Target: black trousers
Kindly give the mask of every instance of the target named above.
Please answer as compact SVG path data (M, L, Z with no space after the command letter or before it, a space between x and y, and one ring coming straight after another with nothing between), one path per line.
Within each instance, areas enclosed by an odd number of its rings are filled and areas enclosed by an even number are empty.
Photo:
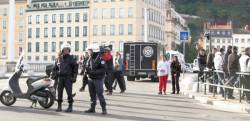
M178 75L175 77L173 73L172 76L172 91L174 94L177 88L177 93L181 92L180 91L179 80L180 75Z
M106 76L105 77L104 83L106 88L109 92L113 92L112 84L113 84L114 77L113 72L108 72Z
M124 77L122 73L122 71L115 71L114 74L114 80L117 80L119 86L121 91L125 91L126 89L126 85ZM114 82L114 81L113 80L113 82ZM112 83L112 85L113 85L113 84Z
M230 72L229 75L229 84L232 88L233 86L237 80L237 76L236 72ZM232 97L233 95L233 91L235 90L231 89L227 89L225 90L228 96L228 97Z
M90 94L91 102L91 108L95 108L96 106L97 100L97 96L100 102L101 107L104 109L106 109L106 103L103 93L104 92L103 85L103 80L88 80L89 94Z
M250 76L246 76L248 75L244 76L241 78L243 86L245 89L250 89ZM250 92L248 91L244 91L245 96L246 94L247 101L250 101Z
M59 77L58 84L58 89L57 87L58 91L58 103L62 103L63 101L63 92L65 87L66 91L66 92L68 96L68 103L72 103L71 104L74 102L72 94L72 88L73 82L72 84L72 79L68 77Z
M86 89L84 88L87 86L88 82L88 78L86 74L83 74L82 84L82 88Z

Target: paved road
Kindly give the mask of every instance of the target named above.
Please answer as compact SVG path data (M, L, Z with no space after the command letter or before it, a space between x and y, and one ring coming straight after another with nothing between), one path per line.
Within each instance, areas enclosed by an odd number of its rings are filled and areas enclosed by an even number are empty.
M190 121L250 121L250 114L228 112L226 111L222 111L210 106L201 104L201 103L180 95L173 95L169 94L161 96L157 95L157 85L159 84L145 81L138 82L128 82L128 91L124 94L119 94L117 89L115 94L111 96L106 96L108 105L108 115L104 116L100 114L101 110L99 104L97 107L97 114L85 114L83 111L89 108L89 99L88 92L82 92L77 94L74 105L74 112L69 114L64 112L60 113L55 112L56 106L55 104L50 110L45 110L39 107L33 109L29 108L31 103L26 100L18 100L16 104L12 107L7 107L0 104L0 121L95 121L160 121L183 121L181 120ZM0 80L0 90L4 87L5 80ZM79 90L80 82L79 81L75 86L75 90ZM67 108L66 100L62 108Z

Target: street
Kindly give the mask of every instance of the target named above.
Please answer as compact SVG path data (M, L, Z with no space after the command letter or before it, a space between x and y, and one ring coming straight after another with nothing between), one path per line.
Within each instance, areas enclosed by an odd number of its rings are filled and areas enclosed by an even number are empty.
M94 120L99 121L182 121L180 120L190 121L248 121L250 118L249 114L229 112L220 110L208 105L202 104L194 100L184 96L180 95L170 95L171 83L168 84L168 91L167 95L157 95L158 83L150 82L146 80L131 82L127 82L127 90L125 94L119 94L119 86L112 96L105 95L108 105L108 115L105 116L101 114L100 106L98 105L96 114L87 114L83 112L89 108L89 100L88 91L82 92L77 92L81 84L81 81L79 81L75 84L74 84L77 94L75 98L74 109L74 113L65 113L63 112L59 113L55 112L57 104L55 103L51 109L45 110L38 106L37 104L37 108L32 109L28 107L32 104L27 100L22 100L18 99L16 103L11 107L7 107L0 104L0 121L67 121L81 121L86 120L90 121ZM3 88L6 80L0 80L0 89ZM67 101L65 100L63 104L63 109L67 109ZM24 79L21 80L22 89L25 89L24 83ZM66 100L66 92L64 97Z

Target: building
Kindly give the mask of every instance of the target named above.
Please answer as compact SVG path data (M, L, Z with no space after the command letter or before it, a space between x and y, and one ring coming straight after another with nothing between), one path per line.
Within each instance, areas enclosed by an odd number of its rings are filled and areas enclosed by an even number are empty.
M187 31L188 31L187 24L186 26L186 21L180 14L176 12L173 5L169 2L168 1L167 7L165 29L165 40L167 46L167 50L175 50L177 46L181 44L180 36L180 32Z
M26 19L25 14L25 9L27 5L27 1L25 0L15 0L15 21L14 44L14 50L13 50L15 54L13 58L18 59L20 54L24 51L25 41L25 23ZM9 30L10 26L9 28L9 0L1 0L0 3L0 41L0 61L1 63L5 63L7 61L8 57L8 53L9 36L9 32L14 32Z
M161 43L165 43L164 35L164 31L166 11L166 0L108 0L90 0L90 10L89 8L90 15L90 22L89 26L90 30L89 40L89 44L95 43L101 45L113 45L113 51L123 51L123 42L140 42L144 41ZM144 37L145 31L147 33ZM144 16L147 15L147 17Z
M87 0L48 0L44 1L40 0L32 0L29 4L26 13L27 18L26 25L27 29L26 30L27 35L26 36L26 57L29 63L36 62L40 62L49 63L55 60L61 48L60 48L63 43L67 43L71 44L71 52L80 57L86 49L88 40L89 33L88 28L89 18L88 7L89 1Z
M204 32L209 32L211 37L212 48L222 48L226 49L227 47L228 46L233 44L233 29L232 22L230 21L228 22L208 22L204 24ZM205 49L208 50L209 48L209 41L205 39L203 40L207 41L205 43Z
M250 47L250 32L242 31L240 31L234 30L233 37L233 45L238 47L238 51L241 52L245 51L245 48Z

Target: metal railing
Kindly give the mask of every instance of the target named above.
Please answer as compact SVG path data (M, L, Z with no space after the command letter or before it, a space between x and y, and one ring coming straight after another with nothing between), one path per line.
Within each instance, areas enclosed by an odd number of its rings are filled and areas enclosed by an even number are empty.
M213 97L215 97L216 93L218 88L223 88L224 92L224 98L226 101L227 97L227 91L225 90L229 89L238 90L239 92L239 102L242 102L243 94L245 92L250 92L250 89L245 88L244 85L243 83L242 85L242 81L250 81L250 73L242 72L236 72L236 80L230 80L227 78L223 77L223 80L219 80L217 73L219 73L225 75L225 72L216 70L204 70L202 76L198 75L198 80L197 91L199 94L200 88L200 86L203 85L204 87L204 95L207 95L207 86L211 86L212 88ZM218 84L221 82L220 81L225 83L222 84ZM232 83L230 81L236 81ZM247 77L249 78L246 78Z

